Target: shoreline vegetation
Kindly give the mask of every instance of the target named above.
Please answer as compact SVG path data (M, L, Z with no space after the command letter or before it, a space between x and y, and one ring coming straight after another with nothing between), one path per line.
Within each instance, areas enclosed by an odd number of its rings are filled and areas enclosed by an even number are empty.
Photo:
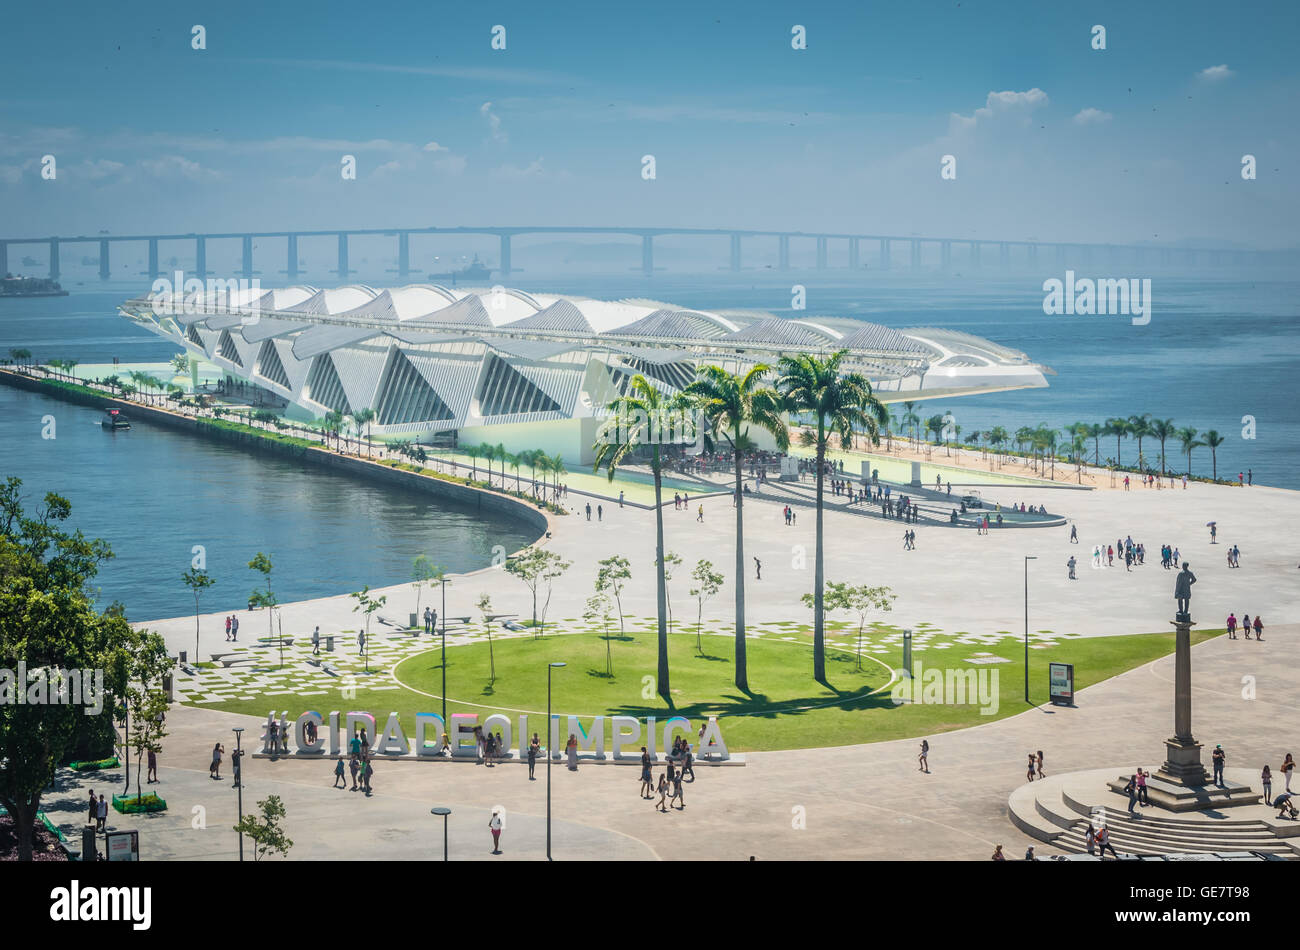
M289 434L294 431L311 432L310 427L281 422L274 414L262 411L245 413L246 422L229 419L220 407L201 406L197 400L172 400L170 405L147 402L148 396L138 396L138 390L123 392L121 387L98 381L62 379L42 367L18 369L0 366L0 378L13 382L17 377L35 386L19 386L96 408L112 405L162 414L192 423L194 432L215 431L287 449L297 449L296 456L302 458L313 450L326 456L367 463L390 471L395 470L454 486L482 492L527 506L550 515L567 516L568 511L555 503L536 498L525 491L496 485L474 477L445 472L416 461L403 461L388 456L381 446L379 459L363 453L363 449L376 447L356 439L356 452L346 451L353 445L331 447L328 442L329 433L322 429L320 440ZM389 452L402 450L388 445ZM32 369L44 371L45 375L40 375Z

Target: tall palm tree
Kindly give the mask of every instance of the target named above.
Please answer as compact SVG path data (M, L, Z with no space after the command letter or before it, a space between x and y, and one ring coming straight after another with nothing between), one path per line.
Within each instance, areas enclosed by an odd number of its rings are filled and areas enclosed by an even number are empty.
M1152 436L1150 412L1142 414L1130 416L1128 420L1129 426L1129 434L1137 439L1138 463L1140 467L1142 462L1142 438Z
M1215 430L1208 430L1204 435L1204 444L1211 448L1212 454L1213 473L1212 477L1217 482L1217 448L1224 443L1225 437L1221 435Z
M1198 431L1193 427L1185 427L1178 430L1176 434L1181 444L1181 448L1187 458L1188 466L1188 475L1191 476L1191 453L1196 448L1205 446L1207 443L1198 439Z
M549 459L549 469L554 477L554 487L557 497L560 489L560 477L568 472L562 455L557 453Z
M1001 447L1008 439L1008 434L1006 429L1002 426L998 425L989 430L987 437L989 443L994 447L995 453L1000 453Z
M630 382L624 395L611 401L606 407L611 415L599 431L593 448L596 454L593 470L598 472L604 465L611 483L619 466L642 445L650 445L650 465L654 480L656 532L656 581L658 632L657 684L660 695L671 702L668 655L667 598L662 489L662 442L664 432L679 432L689 411L689 398L679 393L667 397L642 375L637 373Z
M816 456L816 545L814 591L814 678L825 683L824 604L824 552L823 501L825 458L831 439L837 435L843 448L850 447L854 426L859 427L875 446L880 444L880 428L888 423L889 413L873 393L870 382L859 373L842 374L840 366L846 351L840 350L823 359L807 353L794 357L786 356L779 360L774 386L784 399L786 411L811 417L816 428L803 428L800 439L803 445L814 448Z
M1115 458L1115 464L1117 468L1122 467L1121 456L1121 439L1128 436L1132 430L1131 422L1123 418L1113 417L1108 419L1102 429L1102 434L1115 437L1117 450Z
M503 460L503 490L505 487L504 464L509 464L516 476L516 491L521 493L521 484L519 472L520 467L526 461L521 457L523 453L512 453L505 451L501 445L497 447L503 450L502 458Z
M542 475L542 481L540 494L544 498L548 482L547 476L551 470L551 457L540 450L534 450L533 457L531 463L533 467L535 483L538 472Z
M482 451L481 447L477 445L467 445L461 451L471 459L471 481L477 481L476 468L477 460L481 457Z
M745 634L744 591L745 568L743 546L742 442L752 424L771 433L782 452L789 447L789 430L782 416L782 397L764 383L770 368L766 364L757 364L740 377L714 364L699 368L696 380L683 391L694 399L712 437L720 435L730 444L734 458L736 527L736 597L735 686L743 692L748 692Z
M323 417L323 424L325 431L327 448L328 446L328 436L332 433L335 439L335 447L339 449L339 438L344 416L342 412L337 410L332 410Z
M917 404L916 401L911 400L902 402L905 413L902 420L904 427L911 427L914 439L918 437L919 432L918 428L921 422L920 416L914 411Z
M1151 422L1149 432L1150 436L1159 440L1161 448L1161 475L1166 473L1165 450L1166 439L1176 437L1178 431L1174 424L1173 419L1169 419L1156 419Z

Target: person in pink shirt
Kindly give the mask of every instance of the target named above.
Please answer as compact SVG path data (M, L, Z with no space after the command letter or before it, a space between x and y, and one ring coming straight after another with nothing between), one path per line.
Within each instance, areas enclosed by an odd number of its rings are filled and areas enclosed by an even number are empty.
M1148 773L1139 768L1136 773L1137 794L1138 800L1141 805L1146 806L1150 804L1148 796L1147 783Z
M1236 619L1235 614L1230 612L1226 622L1227 632L1230 639L1236 639L1237 617Z

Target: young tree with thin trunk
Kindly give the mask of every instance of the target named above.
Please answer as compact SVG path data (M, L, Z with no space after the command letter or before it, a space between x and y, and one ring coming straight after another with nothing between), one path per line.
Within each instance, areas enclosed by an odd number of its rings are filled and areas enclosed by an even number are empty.
M696 598L698 603L697 618L697 652L702 655L702 643L701 639L702 621L702 613L705 603L719 592L724 581L724 576L720 573L715 571L712 562L706 559L700 559L690 574L696 585L690 591L690 595Z
M196 622L196 641L194 657L195 664L199 661L199 635L200 631L199 622L199 597L202 592L215 584L215 580L205 571L194 567L182 574L182 581L191 591L195 600Z

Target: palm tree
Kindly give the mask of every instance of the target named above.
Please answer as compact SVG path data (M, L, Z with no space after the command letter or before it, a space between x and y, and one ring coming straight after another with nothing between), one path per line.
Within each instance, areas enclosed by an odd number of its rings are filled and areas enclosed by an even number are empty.
M1140 467L1142 458L1142 439L1152 435L1150 413L1143 414L1130 416L1128 420L1129 428L1129 434L1136 438L1139 463Z
M1109 436L1115 436L1117 449L1115 459L1116 468L1122 467L1121 454L1121 439L1129 435L1132 431L1132 426L1129 420L1117 417L1108 418L1103 428L1102 434Z
M478 459L482 453L481 447L477 445L468 445L463 448L462 452L471 459L471 481L476 481L476 464Z
M560 476L567 473L567 469L562 455L557 453L549 459L549 469L554 478L554 487L555 493L558 497L560 486Z
M1018 451L1024 452L1024 446L1028 444L1032 441L1033 430L1026 426L1022 426L1015 431L1014 440Z
M1149 433L1152 437L1159 440L1161 447L1161 475L1165 474L1166 469L1165 454L1165 444L1167 439L1175 437L1178 431L1174 424L1172 419L1156 419L1151 422Z
M367 457L370 457L370 444L369 433L371 424L376 417L376 413L374 409L368 407L357 411L353 415L355 425L357 426L359 437L364 429L365 432L366 448Z
M612 483L617 469L639 446L648 444L651 449L650 464L654 480L656 532L656 583L658 622L657 686L660 695L671 702L668 655L667 596L662 497L662 433L678 431L689 410L689 398L679 393L668 398L641 374L637 374L630 382L624 395L611 401L606 407L611 415L599 432L593 448L596 454L593 470L598 472L603 465Z
M1191 453L1195 448L1206 446L1206 442L1198 440L1198 431L1193 427L1185 427L1178 430L1176 434L1180 441L1182 450L1187 457L1188 465L1188 475L1191 476Z
M512 453L505 451L503 447L499 445L498 448L502 450L503 470L503 490L505 487L504 464L509 464L516 476L516 491L521 493L521 486L519 470L524 461L521 457L522 453Z
M774 388L783 396L788 412L809 415L815 422L815 429L805 427L801 434L801 443L816 450L816 544L814 592L814 678L825 683L824 606L824 550L823 501L825 458L831 439L838 435L842 447L850 447L854 426L860 427L875 446L880 444L880 428L888 423L888 412L873 393L870 382L859 373L842 374L840 367L846 351L840 350L823 359L807 353L794 357L781 357Z
M336 448L338 447L339 433L343 420L343 413L336 410L332 410L324 416L322 422L324 427L326 447L328 448L328 438L331 433L334 435Z
M996 453L1001 453L1001 447L1007 440L1009 436L1005 428L999 425L994 427L988 432L987 437L988 441L994 448Z
M540 450L536 450L533 454L533 458L531 463L534 467L534 480L536 480L536 474L540 472L542 476L541 494L544 499L547 483L547 476L551 469L551 458Z
M1212 477L1217 483L1217 448L1224 443L1225 437L1221 436L1216 430L1208 430L1204 436L1204 444L1211 448L1212 454L1213 473Z
M904 427L911 426L915 440L918 433L918 427L921 421L920 416L914 411L917 404L916 401L909 400L902 403L905 411L903 422Z
M749 426L754 425L771 433L782 452L789 447L789 430L782 417L782 398L763 383L771 367L758 363L741 376L737 376L716 365L700 367L696 380L683 391L695 400L713 438L720 434L730 444L734 458L736 525L736 597L735 686L743 692L748 692L745 634L744 599L745 567L743 549L742 439L747 436Z

